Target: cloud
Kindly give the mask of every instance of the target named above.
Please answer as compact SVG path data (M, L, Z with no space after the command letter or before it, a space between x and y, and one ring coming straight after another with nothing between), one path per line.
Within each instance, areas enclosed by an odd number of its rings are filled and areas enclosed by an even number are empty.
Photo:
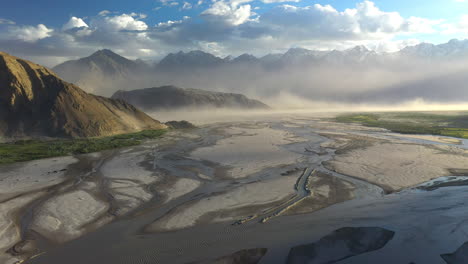
M124 30L135 31L143 31L149 28L146 23L135 18L136 14L125 14L113 16L105 16L105 17L92 20L92 25L100 29L110 31L120 31Z
M187 16L184 16L183 19L179 20L174 20L176 21L169 20L165 22L159 22L156 26L156 27L163 28L171 27L171 26L183 23L186 19L187 20L191 18Z
M421 18L413 17L406 19L396 12L385 12L376 7L374 3L369 1L364 1L352 9L347 9L341 12L329 5L324 5L316 4L312 6L300 7L285 5L274 8L259 17L259 27L264 30L258 32L262 34L269 34L274 37L294 39L299 40L303 39L308 40L314 39L318 40L329 39L333 39L337 40L344 39L380 39L406 33L426 33L432 31L434 25L440 22Z
M158 0L158 2L159 2L164 6L175 6L180 5L178 4L180 3L175 0Z
M13 25L15 24L15 22L11 20L7 19L0 18L0 25L4 24Z
M193 5L188 2L184 2L182 8L183 9L185 10L192 9Z
M207 20L216 23L222 23L227 25L236 26L240 25L248 21L252 14L250 5L240 5L241 3L246 1L239 0L228 2L222 0L220 1L215 1L210 8L209 8L200 14Z
M451 24L443 24L442 27L444 28L442 32L442 33L447 34L468 34L468 15L462 15L455 23Z
M111 12L107 10L104 10L98 13L100 16L106 16L110 14L111 14Z
M201 49L221 55L248 53L261 55L272 52L282 52L291 47L302 47L316 49L344 49L357 45L365 45L379 51L393 51L409 43L398 39L413 39L421 34L435 34L446 31L468 32L468 17L460 19L457 23L449 24L444 21L415 17L404 17L397 12L383 11L370 1L364 1L344 10L338 10L330 5L295 5L293 1L285 5L282 0L220 0L200 1L195 5L196 1L158 0L162 7L180 5L180 9L187 8L189 3L194 11L203 7L193 18L176 18L149 25L144 20L147 15L136 13L118 13L104 10L92 17L87 18L86 23L82 18L73 17L63 25L62 30L54 30L44 25L32 26L20 26L0 21L0 49L14 51L18 53L30 54L35 52L39 55L49 56L55 50L60 50L61 54L78 54L84 56L98 49L110 48L128 57L143 56L161 56L169 52L184 50ZM266 8L258 15L253 11L258 2L272 3L271 8ZM18 42L36 43L28 46L18 44Z
M89 27L81 18L73 17L71 17L69 21L65 24L63 25L62 29L64 30L68 30L76 28L81 28L85 27L85 28Z
M13 26L9 27L5 33L0 35L0 39L7 40L17 40L27 42L35 42L41 39L43 39L51 36L54 30L47 28L44 24L40 24L36 26Z

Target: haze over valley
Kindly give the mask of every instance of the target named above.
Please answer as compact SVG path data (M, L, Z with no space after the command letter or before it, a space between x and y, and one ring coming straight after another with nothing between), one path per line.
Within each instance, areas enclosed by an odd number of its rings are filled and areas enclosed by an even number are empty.
M252 55L244 54L234 58L230 56L223 58L199 50L169 54L159 61L135 61L129 60L109 50L100 50L88 57L54 66L53 70L66 80L78 84L87 91L109 96L119 90L130 90L168 85L214 91L241 93L273 105L277 108L305 108L330 104L367 105L372 106L383 105L388 107L417 102L423 102L429 104L463 104L468 98L466 87L467 78L468 40L453 39L447 43L436 45L425 43L407 47L397 52L389 53L376 52L363 46L357 46L348 50L319 51L300 48L293 48L284 53L270 54L258 58Z

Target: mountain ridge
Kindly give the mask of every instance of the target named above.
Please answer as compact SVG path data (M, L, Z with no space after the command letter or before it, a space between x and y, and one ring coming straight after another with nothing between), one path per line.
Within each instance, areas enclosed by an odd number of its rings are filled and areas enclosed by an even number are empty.
M199 109L206 108L227 108L250 109L270 109L270 107L263 103L257 100L251 99L241 94L231 93L215 92L198 89L188 88L182 88L174 86L163 86L157 87L147 88L129 91L125 91L121 90L116 92L112 97L114 99L121 99L142 109L147 110L161 110L163 109L172 110L184 108L195 108Z
M85 137L106 136L149 129L159 129L166 127L159 122L153 119L126 102L111 99L86 93L78 87L62 80L51 70L37 64L0 52L0 135L12 137L35 136L66 137Z

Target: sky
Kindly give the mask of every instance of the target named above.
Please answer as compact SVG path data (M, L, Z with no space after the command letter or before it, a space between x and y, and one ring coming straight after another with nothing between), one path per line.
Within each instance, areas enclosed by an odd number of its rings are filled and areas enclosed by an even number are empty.
M114 0L88 0L74 1L52 0L16 0L3 2L0 11L0 50L49 66L71 59L87 56L99 49L108 48L126 57L153 60L158 59L170 52L201 50L220 56L237 55L248 53L259 56L271 53L282 52L294 47L323 50L346 49L358 45L363 45L379 52L389 52L396 51L406 46L426 42L437 44L446 42L453 38L464 39L468 36L468 0L384 0L364 1L334 0L328 1L294 0L137 0L130 1Z

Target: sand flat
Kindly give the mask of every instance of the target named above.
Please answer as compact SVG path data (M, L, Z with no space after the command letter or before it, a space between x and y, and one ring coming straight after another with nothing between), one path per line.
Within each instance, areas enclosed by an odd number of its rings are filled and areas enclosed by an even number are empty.
M166 195L166 203L171 201L186 194L191 192L196 189L201 185L200 181L195 180L186 178L179 178L172 187L165 189L159 191L165 195Z
M388 142L386 143L376 143L368 147L356 149L348 151L344 154L340 154L327 164L328 167L340 173L362 179L378 185L389 191L396 191L408 187L414 186L439 177L452 175L448 169L468 169L468 151L449 146L434 146L411 144L403 144Z
M236 209L248 206L267 204L272 202L279 201L295 193L294 186L298 177L290 176L285 176L276 179L248 184L237 188L231 191L222 194L209 197L199 200L187 207L178 209L173 213L165 216L161 219L155 222L148 227L148 231L174 230L186 228L195 225L198 219L208 213L226 209ZM233 220L237 217L223 218L223 220Z
M284 131L272 129L267 127L255 129L234 127L229 129L226 133L231 133L232 137L221 140L214 146L206 147L195 150L191 154L194 158L212 161L229 166L232 168L228 173L231 178L243 178L269 167L273 167L281 165L297 163L301 156L293 153L281 148L280 145L296 142L300 142L301 140Z
M37 192L37 193L26 195L10 200L6 202L0 203L0 263L15 263L16 258L4 252L21 240L19 225L16 220L16 215L20 209L39 197L45 193L41 192Z
M137 151L139 152L122 153L114 157L108 161L102 166L101 171L106 178L110 180L127 179L139 182L143 184L149 184L153 183L159 179L157 175L152 171L142 166L141 163L152 157L146 157L152 152L148 151Z
M32 229L53 241L64 242L78 237L86 232L85 225L90 223L106 212L108 209L108 205L92 196L87 192L80 190L56 196L50 199L40 206L35 213L34 220L31 225Z
M60 183L66 180L65 175L68 166L79 161L75 158L70 156L68 157L62 157L45 159L0 166L0 201L6 200L19 194L49 187Z

